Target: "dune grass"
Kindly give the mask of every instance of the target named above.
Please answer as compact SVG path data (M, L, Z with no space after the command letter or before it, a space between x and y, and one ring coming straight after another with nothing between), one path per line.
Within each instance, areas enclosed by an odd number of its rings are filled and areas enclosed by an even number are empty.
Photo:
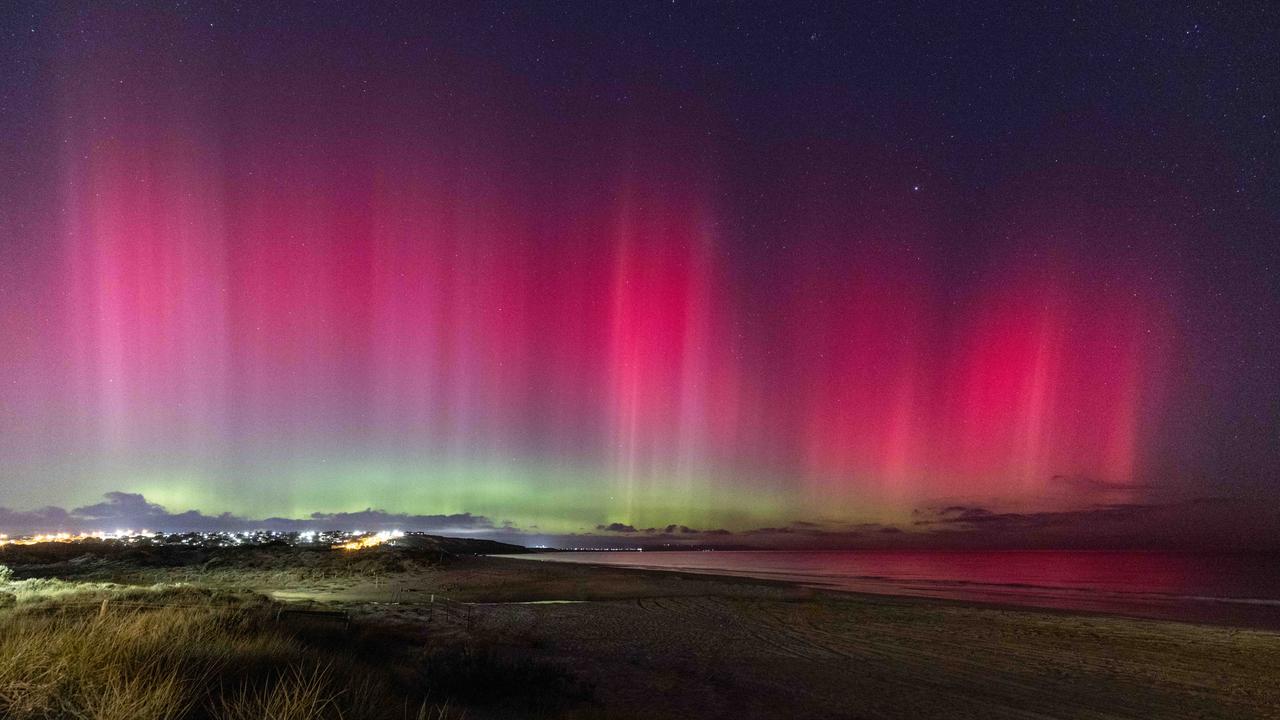
M438 719L456 716L446 708L429 705L390 684L386 673L325 644L311 644L305 634L278 620L272 604L259 596L226 594L192 588L124 588L70 583L22 586L23 581L4 584L13 600L0 613L0 717L22 720L77 718L100 720L265 720Z

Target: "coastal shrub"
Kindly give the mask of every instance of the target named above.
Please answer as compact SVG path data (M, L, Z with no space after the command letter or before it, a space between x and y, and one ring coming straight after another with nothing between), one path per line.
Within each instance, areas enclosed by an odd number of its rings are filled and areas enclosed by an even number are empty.
M341 717L341 691L326 666L318 666L308 671L294 665L273 683L257 687L245 686L222 697L213 714L219 720L259 720L266 717L275 720L310 720L314 718Z
M13 574L13 572L11 568L5 565L0 565L0 583L7 583L11 581Z
M373 667L343 653L312 645L304 633L277 618L274 606L259 597L244 595L236 597L191 588L142 588L118 591L104 598L107 605L59 600L22 603L0 612L0 717L15 720L55 718L93 718L97 720L337 720L341 718L446 720L452 712L401 692L384 667Z

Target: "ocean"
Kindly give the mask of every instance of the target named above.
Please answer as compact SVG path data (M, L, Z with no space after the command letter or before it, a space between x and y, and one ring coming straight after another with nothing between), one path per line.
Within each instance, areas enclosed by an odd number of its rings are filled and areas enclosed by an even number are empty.
M522 557L546 561L570 562L782 580L814 587L868 593L1099 612L1130 616L1280 629L1280 554L1220 554L1126 551L668 551L612 552L554 552Z

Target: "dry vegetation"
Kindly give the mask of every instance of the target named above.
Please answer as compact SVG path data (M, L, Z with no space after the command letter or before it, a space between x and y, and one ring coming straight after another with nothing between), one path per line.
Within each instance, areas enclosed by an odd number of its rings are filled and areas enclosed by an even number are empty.
M5 547L0 560L16 562L14 570L0 563L0 717L5 720L68 719L101 720L439 720L466 717L528 717L529 711L583 701L587 696L558 668L525 655L495 652L445 616L459 611L442 599L439 619L433 626L388 624L377 603L355 614L349 606L278 602L261 593L265 587L302 587L323 577L330 586L377 580L411 571L419 578L430 575L446 555L413 548L379 549L354 553L284 546L204 549L174 548L121 548L118 544Z
M400 688L385 667L376 667L358 652L342 652L332 629L301 627L279 619L274 605L257 595L217 593L193 588L128 588L44 580L5 582L9 608L0 611L0 717L15 719L82 718L97 720L281 720L334 718L440 718L460 716Z
M225 546L191 545L169 543L132 545L113 540L88 540L79 542L0 546L0 566L12 566L22 578L47 578L133 586L185 584L232 590L236 588L305 590L381 582L387 578L412 574L421 578L458 557L481 552L518 552L525 548L484 541L413 535L397 540L396 545L372 548L356 552L337 552L325 545L293 545L277 542Z

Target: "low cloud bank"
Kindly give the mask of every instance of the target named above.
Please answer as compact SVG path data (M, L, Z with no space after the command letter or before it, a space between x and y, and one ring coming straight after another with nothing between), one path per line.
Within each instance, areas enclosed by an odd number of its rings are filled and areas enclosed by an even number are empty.
M914 512L913 528L950 546L973 547L1013 547L1105 549L1114 548L1134 548L1158 550L1280 550L1280 509L1270 504L1230 498L1201 498L1176 502L1144 504L1138 503L1101 504L1075 510L1035 512L1001 512L978 506L955 505L936 509L921 509Z
M11 535L39 532L83 532L145 529L164 532L215 531L234 532L260 530L295 532L310 530L383 530L396 529L447 534L475 534L503 530L488 518L468 513L445 515L400 514L371 509L356 512L334 513L315 512L304 518L279 518L252 519L227 513L209 515L198 511L172 512L136 493L108 492L102 502L70 510L54 507L47 507L32 511L19 511L0 507L0 531Z
M1008 512L977 505L953 504L915 509L909 522L900 525L802 520L775 526L735 531L719 528L695 528L680 524L642 528L622 522L603 523L570 534L545 534L535 526L526 527L469 513L431 515L396 513L375 509L338 513L316 512L302 518L248 518L227 513L212 515L193 510L175 513L137 493L110 492L98 503L70 509L51 507L23 511L0 507L0 532L16 535L40 532L83 532L145 529L164 532L209 531L401 530L478 537L519 544L569 548L643 547L648 548L917 549L932 548L967 549L1026 548L1196 550L1280 550L1280 509L1239 499L1211 498L1156 504L1107 504L1066 511Z

